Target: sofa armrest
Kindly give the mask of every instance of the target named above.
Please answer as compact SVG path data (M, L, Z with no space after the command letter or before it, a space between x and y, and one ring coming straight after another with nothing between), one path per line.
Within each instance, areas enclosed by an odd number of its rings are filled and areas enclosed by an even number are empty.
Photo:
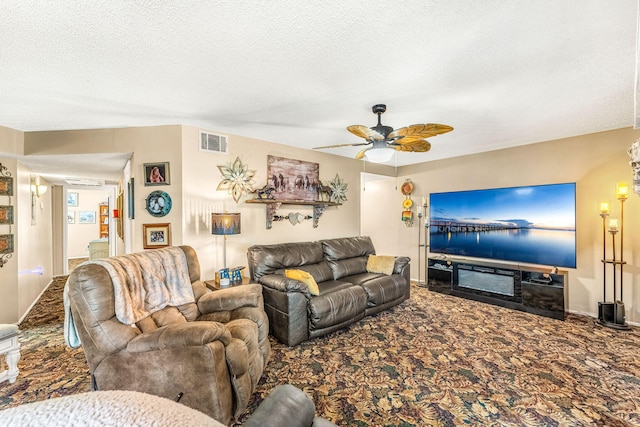
M405 269L409 266L410 262L410 258L405 256L399 256L401 257L396 257L394 265L393 273L403 275Z
M269 275L262 276L259 280L262 285L270 288L276 290L283 292L299 292L304 294L310 298L311 296L307 285L300 281L295 279L290 279L283 275L273 274Z
M225 346L231 342L232 338L231 334L224 324L214 322L192 322L177 324L172 324L137 336L128 343L127 350L132 353L136 353L173 348L180 348L190 346L200 346L218 340L222 342Z
M262 287L258 284L247 284L247 285L232 287L214 291L201 296L197 304L201 313L205 314L223 311L231 311L239 308L248 307L255 307L262 308Z
M313 425L315 413L315 405L309 396L301 390L289 384L276 386L252 414L249 418L243 425L249 427L310 427ZM334 426L334 424L324 424Z

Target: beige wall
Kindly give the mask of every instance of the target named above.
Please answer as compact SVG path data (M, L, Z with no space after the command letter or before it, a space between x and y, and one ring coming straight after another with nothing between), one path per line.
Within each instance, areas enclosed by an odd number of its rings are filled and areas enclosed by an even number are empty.
M398 189L407 177L415 183L413 198L417 206L421 196L434 192L568 182L577 182L577 220L578 268L569 270L569 295L567 307L570 311L595 315L598 300L602 298L602 263L601 219L598 215L598 202L610 200L613 215L618 215L619 206L614 199L615 183L624 180L631 184L632 178L625 149L640 136L640 131L623 129L398 168L398 177L360 186L360 174L364 167L362 162L318 152L233 135L229 135L229 155L200 152L198 148L198 129L186 126L160 126L142 128L30 133L25 135L25 154L52 154L102 152L132 152L131 176L136 178L135 194L136 218L131 222L133 251L142 250L142 224L171 222L174 244L188 244L195 247L200 257L203 279L212 278L214 271L222 266L222 238L210 234L210 213L216 211L236 211L242 213L242 234L227 239L227 266L246 265L245 251L251 244L309 240L363 234L371 235L379 253L412 256L412 276L417 279L418 235L418 220L409 228L400 220L402 195ZM229 194L215 190L221 179L217 165L232 162L237 156L255 172L255 186L260 187L266 183L266 155L272 155L320 163L320 179L329 181L337 173L348 182L348 200L343 206L327 209L315 230L310 221L294 226L286 222L274 222L272 230L265 229L265 207L259 204L235 203ZM640 209L639 197L633 194L625 205L625 300L628 321L640 323L640 271L636 265L640 228L634 224ZM173 197L174 209L164 218L151 217L144 209L145 197L156 188L165 191ZM171 185L158 187L144 186L142 163L166 162L171 165ZM283 205L278 213L286 216L289 212L312 213L309 207ZM395 175L394 169L367 164L367 172ZM0 128L0 138L4 137L5 145L15 145L16 134Z
M30 132L25 137L25 155L59 155L71 153L90 153L131 152L131 177L135 178L135 220L129 222L132 232L132 252L143 250L143 224L171 223L173 245L187 244L195 247L201 261L203 278L213 278L215 270L222 268L222 237L210 235L210 214L215 211L242 212L242 234L229 237L227 241L227 266L246 265L246 249L252 244L310 240L359 234L360 211L359 184L362 163L355 160L229 134L229 155L213 154L199 150L199 129L186 126L160 126L156 127L43 132ZM274 222L272 230L266 230L266 206L244 203L244 196L238 205L227 192L215 190L222 177L217 165L233 162L237 156L256 172L255 183L257 188L266 184L267 155L272 155L320 163L320 180L332 180L337 172L348 184L347 201L343 206L327 208L320 220L318 228L314 229L310 220L294 226L287 222ZM143 163L170 162L170 185L144 186ZM172 199L173 209L164 217L153 217L145 209L145 199L154 190L166 191ZM284 205L278 213L284 215L293 212L312 215L312 208L308 206ZM392 169L370 164L367 170L388 171Z
M25 155L58 155L84 153L133 153L131 160L131 177L135 178L134 204L135 208L135 220L131 221L124 214L123 221L130 221L132 252L143 250L142 224L167 223L173 224L172 228L174 243L182 242L182 228L176 225L182 222L182 211L174 208L166 217L157 218L148 214L145 209L145 199L151 191L158 190L166 191L173 199L174 204L180 205L182 189L181 125L165 126L112 129L79 130L67 131L33 132L25 134ZM144 185L143 163L170 162L171 185L150 187ZM126 188L126 181L122 186Z
M39 198L35 198L35 222L31 220L31 209L30 178L33 172L18 161L17 176L17 185L18 195L16 203L17 207L18 223L16 234L17 242L13 261L17 262L18 270L18 317L22 318L45 289L53 276L52 244L51 199L50 183L40 178L40 184L49 186L49 190ZM36 273L37 269L42 269L42 274Z
M242 234L227 237L227 267L246 266L246 252L248 247L254 244L315 240L336 237L359 235L360 210L359 175L363 164L355 160L229 134L229 151L226 155L199 151L199 129L185 126L183 132L183 242L193 246L199 254L203 279L213 278L214 271L223 267L223 237L212 235L210 231L210 217L212 212L240 212L242 220ZM228 192L215 190L222 178L217 166L233 162L238 156L251 170L255 170L255 188L262 188L267 182L266 168L268 155L319 163L320 181L331 181L337 174L347 182L347 201L341 206L328 208L321 217L317 228L313 228L311 219L292 226L288 221L274 222L272 229L266 230L266 205L244 203L244 196L237 205ZM277 214L286 216L290 212L313 215L312 206L282 205ZM213 129L204 131L216 133Z
M598 301L602 299L603 280L602 251L602 221L599 215L599 202L610 201L612 217L620 217L620 207L615 198L616 182L625 181L631 186L633 178L626 150L640 135L640 131L630 128L546 142L514 148L403 167L400 171L399 183L409 178L415 183L414 202L420 204L420 196L435 192L570 182L576 182L577 194L577 269L569 269L569 286L568 309L573 312L596 315ZM387 248L412 257L412 276L417 279L416 262L418 255L418 225L408 228L400 221L401 203L405 197L388 182L379 188L373 185L367 187L367 197L388 201L396 207L393 217L381 219L390 226L376 229L366 223L374 218L363 214L363 229L368 227L381 252ZM640 324L640 270L638 266L640 245L640 224L636 219L640 214L640 196L631 194L624 206L625 212L624 273L624 298L628 321ZM612 277L609 269L607 296L612 297Z
M0 126L0 163L5 166L13 179L14 197L0 196L0 204L14 206L14 225L0 225L0 234L14 234L14 252L0 271L0 323L17 323L47 286L52 276L52 260L51 205L49 192L36 201L36 223L32 224L31 215L30 178L32 172L14 157L23 154L24 133ZM44 179L40 184L49 185Z
M14 252L10 258L3 257L5 263L0 270L0 323L16 323L18 319L18 313L19 307L18 300L19 296L18 269L18 259L17 252ZM16 232L20 219L17 213L17 199L15 178L17 174L17 160L0 156L0 162L14 178L14 197L0 196L0 204L14 205L14 225L0 225L0 234L14 234L15 251L20 247L20 243L17 239Z

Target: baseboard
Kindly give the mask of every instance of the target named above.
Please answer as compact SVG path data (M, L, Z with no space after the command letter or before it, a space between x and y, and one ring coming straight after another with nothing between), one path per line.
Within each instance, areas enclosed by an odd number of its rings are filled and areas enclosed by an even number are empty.
M25 312L20 318L18 322L18 325L22 324L22 323L29 314L33 308L39 301L42 296L53 282L53 278L50 281L41 292L28 308ZM53 277L58 277L59 276L55 276Z
M598 317L596 313L586 312L575 310L567 310L566 309L567 313L579 315L594 318L592 319L597 320ZM636 326L636 327L640 326L640 323L636 322L627 321L626 323L631 326Z

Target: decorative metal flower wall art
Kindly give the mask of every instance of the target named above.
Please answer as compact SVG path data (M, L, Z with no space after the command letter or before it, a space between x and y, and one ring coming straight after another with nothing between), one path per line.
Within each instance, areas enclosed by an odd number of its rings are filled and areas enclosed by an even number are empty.
M237 204L243 195L247 195L254 192L254 183L253 178L256 172L255 170L249 170L247 165L242 163L242 162L238 156L233 163L231 162L224 165L217 165L222 175L223 179L217 187L217 190L228 190Z
M335 178L329 182L329 186L331 189L330 202L337 203L342 203L347 200L346 194L347 190L347 183L336 174Z

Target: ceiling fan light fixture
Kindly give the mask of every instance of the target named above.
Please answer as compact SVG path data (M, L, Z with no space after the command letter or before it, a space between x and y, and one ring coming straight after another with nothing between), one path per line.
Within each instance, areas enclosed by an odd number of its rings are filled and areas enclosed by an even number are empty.
M358 160L365 158L371 162L378 163L385 163L392 159L395 151L424 153L430 150L431 144L425 139L444 133L452 131L453 127L446 125L430 123L424 124L416 124L400 128L395 130L391 127L382 125L380 115L386 111L386 104L377 104L372 107L372 112L378 116L378 124L372 128L362 125L349 125L346 130L363 139L367 142L340 144L316 147L314 149L336 148L347 146L364 146L368 145L371 147L359 150L355 157Z
M366 151L365 155L367 159L371 162L376 163L383 163L391 160L396 150L391 148L385 147L380 148L373 148Z

